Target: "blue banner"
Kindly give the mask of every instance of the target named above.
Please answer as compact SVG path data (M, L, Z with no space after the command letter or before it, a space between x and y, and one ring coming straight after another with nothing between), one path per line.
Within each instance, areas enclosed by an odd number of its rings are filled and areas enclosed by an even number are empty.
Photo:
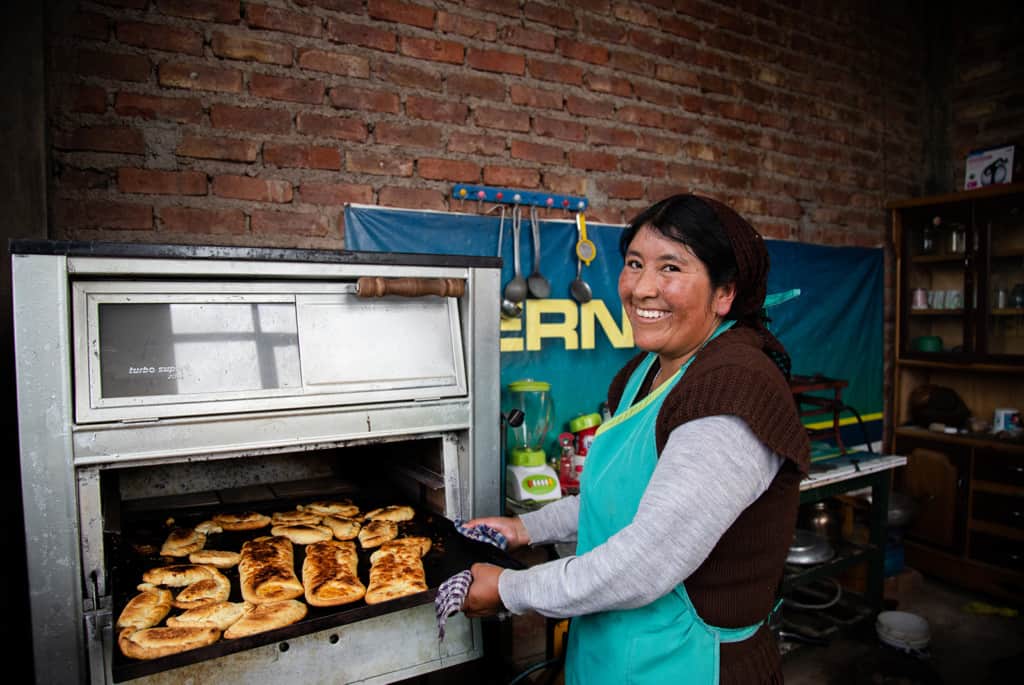
M549 455L557 452L556 439L575 415L599 412L613 374L636 352L616 288L622 260L617 243L623 226L586 222L588 237L596 248L596 257L580 273L592 292L592 300L582 305L571 296L570 284L576 277L577 226L574 215L566 213L564 218L539 220L540 244L539 272L550 282L551 295L544 299L526 299L521 316L501 319L501 370L503 391L511 381L530 378L551 383L556 416L549 437ZM881 248L832 247L784 241L767 240L771 261L769 294L798 289L801 295L770 309L771 328L791 353L794 375L823 375L848 381L841 398L861 416L872 441L880 436L883 399L883 256ZM498 208L487 214L422 211L351 205L345 208L346 250L498 256L500 218ZM528 211L523 213L519 242L521 274L527 278L534 270L534 251ZM513 277L512 217L509 207L504 223L501 255L503 288ZM865 432L857 426L846 442L862 443ZM805 420L809 426L832 425L828 416ZM844 425L856 422L852 411L843 414Z

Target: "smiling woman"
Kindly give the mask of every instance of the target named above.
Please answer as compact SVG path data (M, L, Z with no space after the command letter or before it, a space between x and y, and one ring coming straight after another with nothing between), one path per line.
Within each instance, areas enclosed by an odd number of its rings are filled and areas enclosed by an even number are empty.
M764 307L769 259L762 237L734 211L711 199L681 194L661 201L636 217L623 233L620 245L625 260L617 287L639 351L612 380L607 399L614 416L602 424L590 448L578 497L566 497L517 518L490 517L468 521L467 526L486 524L506 535L511 547L576 539L576 554L523 570L508 570L477 563L463 610L470 616L485 616L506 608L517 614L533 610L550 617L572 617L565 671L566 683L782 683L781 663L772 631L767 628L795 526L799 481L809 464L809 445L787 382L790 357L766 327Z

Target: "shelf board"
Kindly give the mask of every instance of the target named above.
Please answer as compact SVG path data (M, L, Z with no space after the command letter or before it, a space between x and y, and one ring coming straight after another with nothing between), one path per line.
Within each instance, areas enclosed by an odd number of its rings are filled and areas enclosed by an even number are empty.
M899 209L960 202L1009 195L1020 192L1024 192L1024 183L1014 183L1012 184L1001 184L985 186L980 188L941 195L918 197L887 203L886 208L891 209Z
M1006 308L1004 309L995 309L991 310L991 315L996 316L1024 316L1024 308Z
M1024 454L1024 442L1017 440L1012 441L993 437L984 437L984 434L978 434L956 435L940 433L915 426L900 426L895 428L894 433L900 436L954 444L990 448L997 448L1011 452Z
M973 479L971 485L972 489L976 492L982 492L1019 497L1024 496L1024 487L1017 486L977 479Z
M1024 530L1014 528L1009 526L991 523L971 518L968 522L968 527L971 532L975 531L1010 540L1020 541L1024 541Z
M831 560L813 565L803 566L786 563L782 585L783 592L813 580L832 576L857 564L869 561L877 555L881 553L878 547L871 545L856 545L851 543L841 542L836 547L836 554Z
M1024 374L1024 364L969 363L961 363L900 358L895 361L897 367L914 367L918 368L957 371L968 373L975 372L1008 373L1013 374Z
M934 254L914 255L909 258L912 263L920 264L924 263L929 264L939 264L946 263L963 265L966 256L963 252L956 254Z
M964 312L963 308L949 309L944 308L940 309L911 309L909 313L912 316L934 316L951 315L962 316Z

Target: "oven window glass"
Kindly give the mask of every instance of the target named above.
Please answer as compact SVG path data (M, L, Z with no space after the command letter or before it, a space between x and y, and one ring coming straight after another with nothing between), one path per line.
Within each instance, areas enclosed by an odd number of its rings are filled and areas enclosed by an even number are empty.
M154 396L296 388L301 386L297 324L294 303L181 303L99 304L98 312L102 396L106 398Z

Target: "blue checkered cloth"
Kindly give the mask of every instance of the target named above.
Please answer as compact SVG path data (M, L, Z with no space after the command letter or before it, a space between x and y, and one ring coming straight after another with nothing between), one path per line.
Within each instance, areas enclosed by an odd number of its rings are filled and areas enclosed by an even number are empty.
M454 519L453 522L457 531L464 536L474 540L491 544L503 550L507 550L508 546L508 541L504 534L489 526L485 525L478 525L474 527L466 527L464 521L460 519Z
M435 600L435 610L438 627L438 639L443 640L445 636L445 626L448 618L461 610L473 579L471 571L467 569L451 577L440 585Z

